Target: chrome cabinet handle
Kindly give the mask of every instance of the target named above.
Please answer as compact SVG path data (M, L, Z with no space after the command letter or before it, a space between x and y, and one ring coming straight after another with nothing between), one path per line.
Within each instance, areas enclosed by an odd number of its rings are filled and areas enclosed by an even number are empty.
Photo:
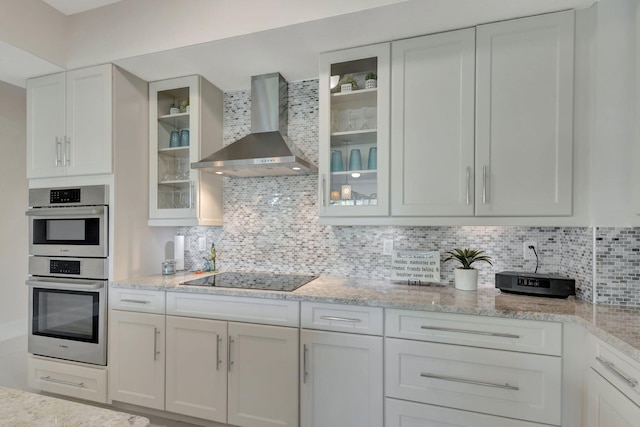
M233 365L233 362L231 356L231 348L234 341L231 335L229 335L228 354L228 372L231 372L231 365Z
M221 363L220 357L219 350L221 339L219 335L217 333L216 336L216 368L217 372Z
M195 196L196 194L195 189L195 185L194 181L191 181L191 196L190 207L191 209L195 209Z
M65 136L65 141L64 160L64 164L66 165L70 165L70 145L71 145L70 141L70 137Z
M55 137L56 149L56 158L55 165L56 167L61 166L62 161L61 158L61 154L62 142L60 137Z
M60 384L67 385L80 388L84 388L85 386L83 382L78 383L61 380L53 378L52 379L49 375L44 377L40 377L40 380Z
M361 322L361 319L355 318L340 317L334 316L320 316L320 319L324 320L337 321L356 323Z
M469 205L470 201L470 167L467 167L466 170L466 204Z
M129 299L122 299L119 301L123 302L141 304L150 304L150 301L139 300Z
M618 370L613 363L599 357L596 357L596 360L600 363L606 368L618 377L627 383L630 387L635 388L638 384L638 380L630 377Z
M308 374L307 368L308 348L306 344L305 343L303 346L303 383L305 383L306 385Z
M322 207L326 207L325 199L326 185L326 178L324 173L322 176L321 201L321 203Z
M519 339L520 337L519 335L503 333L499 333L483 331L479 331L462 329L441 327L430 326L422 325L421 329L441 331L471 334L477 335L490 336Z
M161 353L160 352L158 349L158 337L160 332L157 327L156 329L154 326L154 356L153 358L155 362L157 360L157 356Z
M486 192L487 186L486 172L487 166L485 165L483 165L483 192L482 194L483 204L486 204L487 202L487 190Z
M435 379L454 382L484 386L511 390L518 391L519 387L509 385L508 383L502 384L493 383L477 381L460 378L456 377L446 376L442 376L429 373L421 373L420 376L422 377Z

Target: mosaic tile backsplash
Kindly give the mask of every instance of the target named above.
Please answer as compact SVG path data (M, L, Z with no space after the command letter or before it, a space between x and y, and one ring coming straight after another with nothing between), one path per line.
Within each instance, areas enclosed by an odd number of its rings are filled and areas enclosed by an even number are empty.
M578 297L590 301L593 297L592 271L593 249L593 229L585 227L459 227L322 226L318 224L317 175L297 177L244 178L240 179L224 178L224 227L180 227L177 233L185 235L185 267L190 270L201 268L208 253L197 251L198 237L206 236L208 244L215 243L218 252L217 265L218 269L307 273L379 279L389 279L391 274L391 256L383 256L383 239L393 239L394 249L439 250L444 260L444 252L459 247L483 248L493 259L493 266L485 264L478 265L481 283L494 283L494 273L506 270L535 271L536 259L523 261L523 245L525 241L537 241L539 260L538 272L565 274L575 278ZM597 255L600 265L598 272L597 302L640 307L638 252L640 234L627 229L599 229ZM318 160L318 80L289 83L289 139L315 164ZM224 115L224 130L225 146L250 132L250 90L225 93ZM441 265L441 284L452 285L455 262Z

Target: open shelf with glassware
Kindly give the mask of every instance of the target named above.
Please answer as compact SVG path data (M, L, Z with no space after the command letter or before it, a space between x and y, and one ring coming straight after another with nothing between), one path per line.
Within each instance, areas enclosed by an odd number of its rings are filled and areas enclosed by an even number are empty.
M388 215L388 190L389 172L388 168L389 136L389 44L381 44L325 54L320 57L320 168L321 216L351 216Z
M222 118L223 96L222 92L200 76L190 76L150 83L150 191L149 224L161 226L200 225L222 225L222 177L191 170L190 165L222 147Z

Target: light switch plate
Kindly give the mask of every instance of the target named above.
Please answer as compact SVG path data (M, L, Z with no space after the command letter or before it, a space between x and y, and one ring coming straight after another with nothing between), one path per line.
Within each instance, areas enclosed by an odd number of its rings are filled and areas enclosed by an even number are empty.
M383 239L383 255L387 255L391 256L393 252L393 239Z
M205 251L206 249L206 237L199 237L198 240L198 250L201 251Z

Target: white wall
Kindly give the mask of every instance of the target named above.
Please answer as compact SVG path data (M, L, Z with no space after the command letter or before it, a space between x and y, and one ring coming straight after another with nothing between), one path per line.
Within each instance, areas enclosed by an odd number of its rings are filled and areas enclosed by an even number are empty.
M16 47L61 67L66 68L67 62L68 41L67 36L68 29L67 24L67 17L41 0L0 0L0 39Z
M0 158L0 192L2 199L0 214L0 273L2 278L0 282L0 340L12 336L17 328L25 328L27 316L27 287L25 281L27 276L28 232L28 225L25 213L28 202L27 180L25 175L26 155L26 90L0 81L0 143L2 147L2 154Z
M257 0L187 1L165 0L126 0L104 7L69 16L69 54L68 69L181 47L262 31L396 3L401 3L407 0Z

